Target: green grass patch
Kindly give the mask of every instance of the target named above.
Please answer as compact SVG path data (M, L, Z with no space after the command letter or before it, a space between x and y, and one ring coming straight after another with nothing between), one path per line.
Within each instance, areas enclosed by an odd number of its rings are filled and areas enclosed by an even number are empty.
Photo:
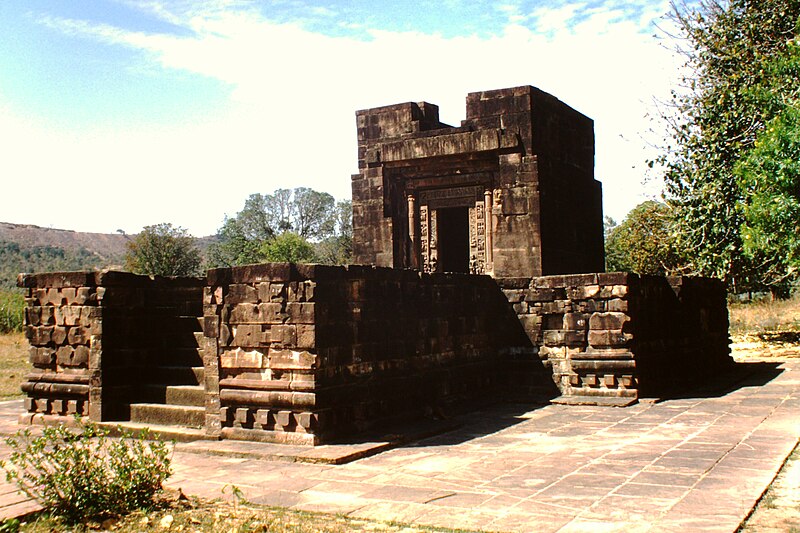
M0 333L18 332L22 331L23 323L23 317L25 302L22 293L16 290L12 290L0 289Z
M6 400L24 396L20 387L25 375L31 371L32 367L28 359L28 344L23 333L12 333L0 334L0 400Z

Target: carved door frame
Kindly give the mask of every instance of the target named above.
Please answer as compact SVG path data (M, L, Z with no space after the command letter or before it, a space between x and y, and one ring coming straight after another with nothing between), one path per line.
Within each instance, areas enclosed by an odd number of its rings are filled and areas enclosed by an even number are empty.
M491 214L493 193L491 189L480 185L469 185L452 187L433 187L412 191L407 195L408 209L408 226L410 266L425 272L438 272L441 266L439 259L439 236L437 211L444 208L455 207L465 207L469 209L469 272L476 274L483 274L491 270L492 242Z

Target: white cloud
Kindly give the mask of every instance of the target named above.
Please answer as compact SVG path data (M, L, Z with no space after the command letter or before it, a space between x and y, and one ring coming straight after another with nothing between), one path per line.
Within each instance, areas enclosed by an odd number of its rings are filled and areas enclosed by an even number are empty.
M586 8L586 3L577 3L573 4L568 4L557 8L541 7L533 11L529 17L535 25L534 30L540 32L550 33L570 28L576 21L576 16L578 12Z
M514 6L502 7L510 18L530 21L532 28L510 22L502 35L484 39L473 36L450 38L413 32L370 31L371 41L313 33L296 24L277 24L250 10L231 10L225 1L205 10L170 11L158 1L133 3L163 19L191 30L189 36L128 31L108 25L51 18L42 21L63 31L141 50L164 68L188 71L223 81L231 86L231 110L202 124L175 124L158 131L129 131L98 135L91 132L57 133L8 115L0 125L0 136L6 138L22 123L26 132L12 141L12 159L0 163L0 171L15 167L19 175L51 189L82 183L81 206L66 223L54 218L48 224L78 229L137 231L142 225L168 221L187 227L196 234L210 234L220 225L223 215L238 210L249 193L303 185L327 191L340 198L349 196L349 175L357 170L354 110L420 99L439 105L443 120L456 125L463 117L467 92L530 84L549 92L595 120L597 141L596 176L603 181L607 212L619 219L640 200L646 146L639 138L651 95L667 93L675 61L641 28L646 16L619 23L627 14L616 6L588 12L581 3L521 16ZM23 211L1 217L25 222ZM48 157L33 157L45 145Z

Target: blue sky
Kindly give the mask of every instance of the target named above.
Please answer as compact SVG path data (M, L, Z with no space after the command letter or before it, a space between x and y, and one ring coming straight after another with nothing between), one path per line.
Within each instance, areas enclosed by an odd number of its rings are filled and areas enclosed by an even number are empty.
M238 212L248 194L304 185L349 198L349 175L357 171L354 110L407 101L426 101L439 105L443 121L457 125L464 117L467 92L530 84L551 93L596 121L596 177L603 182L605 212L618 219L643 199L659 194L657 179L643 184L647 158L655 154L648 141L658 138L660 123L651 121L655 99L665 99L677 82L679 61L656 35L670 4L667 0L499 1L454 0L394 2L356 1L140 0L3 0L0 4L0 166L5 194L0 221L100 232L137 232L145 225L168 221L199 235L213 234L227 214Z

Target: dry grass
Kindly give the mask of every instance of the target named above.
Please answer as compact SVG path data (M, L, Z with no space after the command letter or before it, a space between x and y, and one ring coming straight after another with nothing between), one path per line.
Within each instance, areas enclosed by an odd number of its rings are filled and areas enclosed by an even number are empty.
M732 336L755 336L767 340L798 342L800 334L800 296L792 299L774 302L767 300L756 301L744 303L734 303L729 306L730 332Z
M216 501L185 500L172 504L168 509L152 512L139 511L119 519L111 519L99 524L88 524L70 528L55 519L42 515L20 524L19 532L36 533L57 533L71 531L112 531L122 533L155 532L169 531L190 533L215 532L347 533L352 532L437 533L458 533L466 530L419 526L389 522L350 518L338 515L305 512L280 508Z
M22 333L0 334L0 400L5 400L23 396L20 387L25 375L30 372L32 367L28 361L28 346L27 341Z
M744 303L736 303L729 305L730 330L732 354L737 361L754 360L777 360L800 357L800 296L789 300L775 301L763 300Z

